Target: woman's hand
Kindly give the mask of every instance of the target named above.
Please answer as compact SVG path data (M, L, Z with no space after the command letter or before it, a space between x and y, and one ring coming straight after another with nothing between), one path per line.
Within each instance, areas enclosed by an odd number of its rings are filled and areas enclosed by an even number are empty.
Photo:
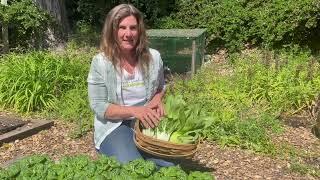
M148 107L155 111L159 117L163 117L165 114L164 106L162 102L160 101L156 102L153 103L151 102L146 106Z
M133 117L134 117L140 120L145 128L153 128L157 126L159 124L160 120L161 117L158 114L158 113L151 108L147 106L131 106L133 107L129 107L129 110Z
M157 93L152 99L146 106L147 107L148 107L154 110L158 115L160 117L164 116L165 114L164 106L162 102L163 93L161 92Z

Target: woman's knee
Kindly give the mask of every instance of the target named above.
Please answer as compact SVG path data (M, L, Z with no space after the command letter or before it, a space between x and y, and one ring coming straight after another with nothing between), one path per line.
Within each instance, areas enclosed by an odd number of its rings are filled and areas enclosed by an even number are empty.
M104 139L104 140L100 146L99 152L102 154L115 157L120 163L126 163L133 160L137 159L142 158L142 157L138 150L133 141L133 133L131 129L129 127L125 126L120 126Z

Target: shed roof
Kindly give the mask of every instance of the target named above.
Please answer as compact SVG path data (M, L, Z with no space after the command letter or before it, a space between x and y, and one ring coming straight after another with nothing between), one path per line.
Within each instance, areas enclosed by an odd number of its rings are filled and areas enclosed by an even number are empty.
M204 33L205 33L206 29L149 29L151 30L147 30L147 35L150 37L180 37L193 38L198 37Z

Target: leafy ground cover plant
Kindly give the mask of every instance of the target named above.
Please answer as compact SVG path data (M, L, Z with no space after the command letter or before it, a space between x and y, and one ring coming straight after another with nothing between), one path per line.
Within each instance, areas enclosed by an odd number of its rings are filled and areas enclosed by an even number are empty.
M21 160L17 162L5 169L0 169L0 179L8 180L11 179L55 179L59 180L66 179L108 179L112 180L117 179L137 179L135 180L144 179L154 180L167 179L174 179L191 180L195 179L208 180L215 179L212 175L206 172L192 171L188 173L184 171L178 166L162 168L157 172L156 166L153 162L140 159L132 161L126 164L121 164L114 159L105 156L101 156L96 160L91 160L87 155L79 155L71 157L63 157L60 161L55 163L46 156L42 155L34 155Z

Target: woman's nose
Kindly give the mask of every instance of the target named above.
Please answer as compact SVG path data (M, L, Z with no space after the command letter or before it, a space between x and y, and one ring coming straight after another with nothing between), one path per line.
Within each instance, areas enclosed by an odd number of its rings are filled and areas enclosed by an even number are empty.
M129 29L128 28L125 32L125 36L129 36L127 37L132 36L132 31Z

